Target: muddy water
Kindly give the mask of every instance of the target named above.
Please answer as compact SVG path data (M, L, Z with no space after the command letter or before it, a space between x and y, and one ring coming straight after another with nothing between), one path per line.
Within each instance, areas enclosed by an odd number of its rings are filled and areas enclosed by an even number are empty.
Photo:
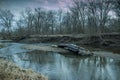
M62 55L58 53L49 52L33 51L29 51L21 49L21 45L22 46L25 44L21 44L13 43L7 47L0 49L0 56L2 56L6 58L7 59L11 60L20 66L26 68L30 68L34 70L43 74L48 77L49 80L120 80L120 60L116 60L111 58L95 56L89 57L81 57L73 55ZM106 53L106 51L102 51L102 53ZM96 51L95 51L96 53L98 52Z

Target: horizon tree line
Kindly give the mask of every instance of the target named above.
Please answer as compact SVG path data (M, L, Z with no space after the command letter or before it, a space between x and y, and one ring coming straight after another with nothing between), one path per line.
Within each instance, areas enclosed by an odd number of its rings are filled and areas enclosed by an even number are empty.
M36 8L33 10L30 8L26 8L22 13L21 11L19 20L14 20L14 15L11 10L6 10L0 9L0 26L3 26L1 27L0 28L0 32L1 36L8 36L6 37L17 35L15 36L32 35L36 35L34 34L41 35L46 35L65 34L86 34L93 35L103 33L120 32L120 1L118 0L88 0L87 2L78 0L74 0L73 3L73 5L69 7L69 11L67 12L63 12L60 8L58 11L50 10L46 10L42 8ZM14 28L12 27L15 26Z

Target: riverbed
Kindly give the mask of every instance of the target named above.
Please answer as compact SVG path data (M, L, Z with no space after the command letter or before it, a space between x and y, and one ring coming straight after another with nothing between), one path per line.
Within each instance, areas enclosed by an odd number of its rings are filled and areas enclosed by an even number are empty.
M5 59L10 60L15 63L19 66L20 66L27 69L31 69L38 72L39 73L41 73L47 77L48 77L49 80L119 80L120 78L119 73L120 75L120 60L110 57L106 57L108 56L102 57L104 56L99 55L88 57L83 57L75 55L67 55L61 54L57 52L46 51L32 50L23 49L22 46L24 46L27 44L13 43L2 43L6 46L5 47L0 49L0 57ZM96 54L103 54L101 55L108 54L113 54L113 52L101 50L94 50L93 52Z

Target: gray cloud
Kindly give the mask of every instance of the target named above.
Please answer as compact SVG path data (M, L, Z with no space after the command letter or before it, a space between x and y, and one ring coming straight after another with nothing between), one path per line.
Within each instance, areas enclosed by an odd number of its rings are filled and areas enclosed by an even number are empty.
M56 10L60 8L64 10L67 10L67 6L70 5L72 0L0 0L0 8L7 9L11 10L11 11L17 15L20 14L18 13L22 11L26 9L25 8L29 7L33 9L36 8L40 7L44 8L48 10L53 9L51 10Z
M25 7L38 7L47 6L52 7L50 6L54 7L53 6L57 7L61 7L67 5L72 1L70 0L0 0L0 7L4 8L5 6L5 8L18 7L24 8Z

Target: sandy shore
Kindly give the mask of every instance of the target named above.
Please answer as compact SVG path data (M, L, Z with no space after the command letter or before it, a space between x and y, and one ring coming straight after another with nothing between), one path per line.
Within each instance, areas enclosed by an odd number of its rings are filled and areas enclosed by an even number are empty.
M46 45L45 46L37 45L32 45L28 44L30 45L25 45L21 47L28 50L35 50L46 51L57 52L68 53L70 51L60 48L56 47L56 45L48 45L50 46Z
M59 47L49 46L45 46L37 45L27 44L29 45L22 46L22 48L30 50L36 50L45 51L58 52L65 54L70 54L70 52L64 49L58 48ZM92 52L94 53L94 57L95 56L108 57L116 60L120 60L120 55L118 54L108 53L110 52L106 53L108 52Z
M49 80L46 78L41 74L39 74L29 69L23 69L17 66L13 63L2 59L0 59L0 80Z

